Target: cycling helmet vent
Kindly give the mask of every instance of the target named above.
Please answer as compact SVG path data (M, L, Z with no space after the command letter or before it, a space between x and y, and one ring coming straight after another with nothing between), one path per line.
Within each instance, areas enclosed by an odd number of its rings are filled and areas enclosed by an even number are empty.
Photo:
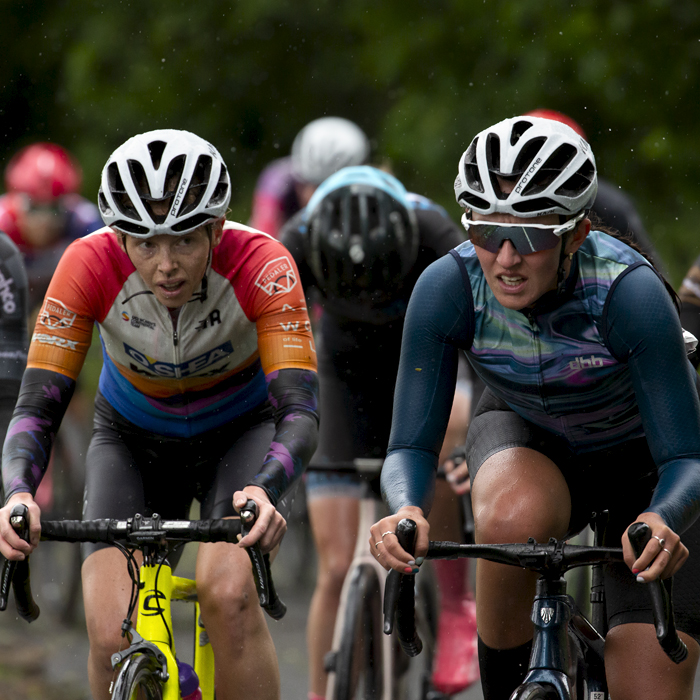
M112 196L112 201L115 206L109 208L110 211L117 210L124 216L140 221L142 220L132 200L127 192L118 168L115 164L111 164L108 170L108 179ZM103 192L103 199L107 201ZM104 219L104 212L102 212L103 216Z
M533 138L526 142L520 150L511 170L506 174L520 175L530 168L531 164L535 161L543 146L546 142L546 138Z
M133 235L144 235L148 234L149 228L142 226L140 226L130 221L121 220L117 220L112 226L117 229L126 233Z
M207 206L212 207L219 206L225 199L227 202L230 195L230 191L228 173L226 167L223 165L217 185Z
M131 235L146 237L160 234L181 235L225 215L230 198L230 181L228 172L219 153L211 144L190 132L164 129L134 136L113 152L104 168L102 176L100 207L104 222Z
M554 201L547 198L537 198L535 199L527 200L513 205L513 208L516 214L523 215L528 215L535 211L539 212L546 211L551 211L557 208L557 203Z
M148 144L148 149L151 157L151 161L154 169L159 169L163 153L167 145L164 141L159 140L157 141L153 141Z
M578 172L567 180L557 189L556 194L559 194L570 197L574 197L580 192L589 187L596 174L595 167L591 161L586 161L581 167Z
M517 121L513 126L510 136L510 142L511 146L514 146L528 129L532 128L532 123L528 121Z
M486 141L486 152L488 169L490 173L496 172L496 173L500 172L500 138L494 134L488 134Z
M194 230L194 229L211 221L211 218L204 214L199 214L189 218L178 222L171 227L175 233L185 233Z
M530 217L553 214L571 217L592 206L597 190L595 160L587 142L566 124L540 117L522 116L505 120L479 133L460 159L454 193L459 204L482 214L500 213ZM503 187L503 179L509 180L513 186ZM494 155L498 143L498 156Z

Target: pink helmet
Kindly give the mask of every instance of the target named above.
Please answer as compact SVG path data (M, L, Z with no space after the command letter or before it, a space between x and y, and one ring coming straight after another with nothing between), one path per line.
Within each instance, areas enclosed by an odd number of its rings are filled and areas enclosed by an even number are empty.
M65 149L53 143L35 143L24 148L14 155L5 169L5 179L6 187L9 192L26 193L35 202L50 202L64 195L77 192L80 188L82 173L79 165Z

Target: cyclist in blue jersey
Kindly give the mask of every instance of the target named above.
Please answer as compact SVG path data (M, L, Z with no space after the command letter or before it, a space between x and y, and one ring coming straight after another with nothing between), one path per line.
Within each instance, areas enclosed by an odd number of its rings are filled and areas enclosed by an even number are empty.
M321 422L318 449L312 462L331 464L361 458L380 458L385 454L390 431L391 411L405 313L413 286L424 269L464 240L462 232L443 209L426 198L407 191L395 177L371 166L344 167L321 184L304 210L290 220L282 232L281 241L290 250L298 266L304 289L321 297L323 312L315 330L319 364ZM330 647L342 585L353 557L363 486L359 476L315 471L306 476L308 511L319 560L316 587L309 612L308 632L310 700L324 696L327 678L323 660ZM475 638L475 604L469 588L465 560L439 563L436 568L442 601L434 682L442 692L463 690L478 674ZM455 396L450 432L443 447L443 459L466 438L469 405L468 393L460 386ZM459 504L443 481L442 516L453 506L454 517L433 524L441 539L459 539Z
M438 451L447 421L460 350L487 386L470 425L467 448L477 542L520 542L564 537L583 529L593 512L609 509L608 543L624 546L625 564L607 567L605 579L610 630L606 645L606 668L611 697L621 700L659 697L690 700L700 646L700 594L695 567L687 552L699 549L696 517L700 511L700 406L672 292L644 257L610 233L592 230L586 214L596 195L596 166L589 145L566 124L528 116L504 120L478 134L460 160L455 192L470 240L428 268L414 288L406 319L388 455L381 478L384 495L394 514L371 527L371 549L383 542L381 562L388 568L413 571L427 547L429 528L425 516L430 510ZM477 615L482 683L486 700L508 698L526 671L532 636L529 614L536 579L526 571L482 561L477 566ZM648 596L640 582L675 575L676 623L690 651L688 659L675 667L656 642ZM403 516L418 523L416 559L401 549L392 533ZM625 529L637 519L650 524L653 535L639 560L634 557Z

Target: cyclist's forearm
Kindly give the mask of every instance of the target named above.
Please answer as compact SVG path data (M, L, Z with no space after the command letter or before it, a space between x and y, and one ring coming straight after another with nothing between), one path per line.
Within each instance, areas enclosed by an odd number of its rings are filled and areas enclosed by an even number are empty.
M275 411L276 431L260 472L249 484L264 488L274 506L294 482L302 473L316 450L318 435L318 379L315 372L296 369L285 369L269 374L268 379L268 389L270 401Z
M390 450L382 468L381 479L381 488L383 497L392 513L398 512L401 508L412 507L419 507L427 518L431 508L435 486L435 479L438 457L432 452L424 450L399 448Z
M700 513L700 458L684 458L671 461L663 465L659 470L659 481L657 485L648 511L656 513L662 517L664 521L674 532L681 534L695 521Z
M3 482L6 499L18 492L27 492L34 495L47 467L55 435L73 394L75 382L64 375L47 370L30 369L25 372L18 400L8 430L3 450L2 467Z

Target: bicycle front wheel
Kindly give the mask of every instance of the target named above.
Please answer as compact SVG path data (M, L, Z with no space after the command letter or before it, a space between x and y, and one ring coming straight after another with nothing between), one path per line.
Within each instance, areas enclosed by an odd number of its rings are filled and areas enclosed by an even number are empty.
M379 581L376 573L370 565L360 565L353 573L343 623L344 632L336 660L335 700L374 700L381 697L383 680L381 598Z
M162 682L159 676L159 665L152 657L141 654L135 654L126 660L117 678L112 695L112 700L162 700L163 696Z
M511 697L514 700L560 700L560 697L556 690L550 685L542 685L538 683L528 683L519 687Z

